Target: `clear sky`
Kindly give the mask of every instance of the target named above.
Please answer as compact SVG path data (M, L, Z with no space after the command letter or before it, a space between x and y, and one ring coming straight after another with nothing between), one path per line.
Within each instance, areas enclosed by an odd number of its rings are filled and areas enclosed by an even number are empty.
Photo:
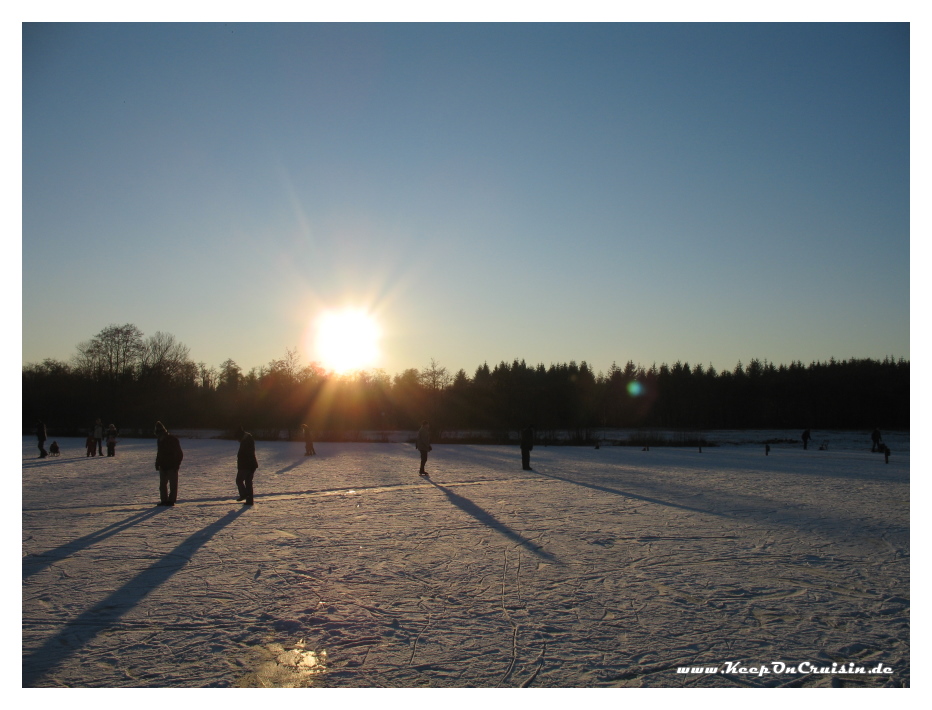
M624 362L710 364L722 371L753 358L782 362L910 355L910 39L906 24L602 24L412 25L24 24L22 38L22 361L69 360L77 345L112 323L171 333L189 347L192 360L216 366L230 357L247 371L299 347L305 360L315 358L306 337L324 310L353 306L371 312L382 330L377 366L392 374L435 361L453 371L522 358L532 365L585 360L599 371Z

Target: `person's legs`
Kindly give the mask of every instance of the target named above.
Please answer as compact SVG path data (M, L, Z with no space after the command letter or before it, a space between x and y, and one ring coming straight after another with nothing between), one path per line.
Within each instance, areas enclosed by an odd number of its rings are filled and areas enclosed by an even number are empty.
M179 476L179 469L175 469L167 472L169 490L168 495L167 503L172 506L176 502Z
M253 504L253 479L255 471L253 469L246 472L244 483L246 501L245 499L245 504Z
M424 473L426 464L428 457L428 452L425 450L420 450L421 461L420 462L420 472Z
M243 500L247 504L253 504L253 479L255 471L246 469L239 469L236 480L239 493L239 500Z
M165 470L159 470L159 482L160 504L164 505L167 504L169 497L168 488L169 476L169 472Z

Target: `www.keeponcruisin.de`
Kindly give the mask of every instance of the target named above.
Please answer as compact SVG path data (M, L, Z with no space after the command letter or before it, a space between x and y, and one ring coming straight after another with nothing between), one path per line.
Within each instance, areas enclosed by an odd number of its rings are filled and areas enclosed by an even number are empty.
M834 662L830 665L805 662L794 664L779 662L774 662L756 665L746 665L741 662L725 662L724 665L694 666L677 666L677 674L726 674L749 675L761 677L767 675L839 675L843 674L848 675L854 674L867 675L887 675L893 673L893 669L880 663L873 666L859 666L852 663L840 663Z

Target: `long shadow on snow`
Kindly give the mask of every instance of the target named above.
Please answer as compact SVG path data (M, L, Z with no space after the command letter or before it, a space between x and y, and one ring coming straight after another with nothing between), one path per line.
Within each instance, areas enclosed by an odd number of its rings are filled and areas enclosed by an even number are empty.
M637 484L642 488L648 488L653 495L689 497L708 496L712 498L707 507L700 507L633 492L541 472L533 470L538 475L606 493L696 513L712 515L725 519L744 520L751 518L763 522L799 530L809 528L817 528L823 533L846 540L850 539L850 529L860 530L865 535L909 535L909 527L891 524L882 529L866 524L863 519L827 515L821 510L802 510L799 505L788 509L784 503L757 496L725 495L714 490L686 484L678 484L675 492L665 488L655 491L659 487Z
M470 500L457 494L429 479L427 480L445 494L450 502L482 523L495 530L506 537L516 542L532 553L552 563L561 564L558 559L551 554L542 550L540 546L536 545L500 521L491 514Z
M124 520L112 524L98 531L89 534L43 553L31 554L23 558L23 575L24 580L80 550L87 548L140 522L156 514L165 510L165 508L154 508L132 515Z
M73 463L85 457L67 457L63 456L55 457L48 456L40 459L37 455L35 458L23 460L22 467L24 470L42 467L60 465L68 463ZM87 457L90 458L98 458L96 457Z
M302 457L302 459L295 462L280 469L273 471L273 475L283 474L288 472L297 468L309 458L312 457Z
M883 455L878 453L841 451L812 451L805 454L801 451L792 451L794 458L780 455L785 452L778 450L770 455L770 461L792 461L793 466L775 471L778 475L795 476L808 476L855 481L900 482L905 483L909 481L909 465L901 455L898 461L895 453L891 457L891 464L885 464ZM739 475L747 473L747 461L742 459L736 461L726 457L716 457L714 447L703 454L685 450L679 451L685 464L706 467L713 467L717 472L733 471ZM843 463L848 460L859 466L843 469L828 467L824 465ZM873 468L863 470L859 467L867 460ZM762 452L760 458L766 460Z
M246 509L240 508L230 512L210 525L188 537L175 548L100 602L64 626L59 632L50 638L41 647L22 657L23 687L32 686L107 629L114 626L122 617L182 568L197 551L202 546L221 530L239 517Z

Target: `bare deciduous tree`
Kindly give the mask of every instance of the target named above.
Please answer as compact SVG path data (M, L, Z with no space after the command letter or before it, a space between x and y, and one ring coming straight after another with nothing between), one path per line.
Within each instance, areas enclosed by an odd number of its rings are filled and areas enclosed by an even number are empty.
M75 359L75 367L96 377L113 382L132 376L138 369L145 347L140 329L133 324L109 325L92 339L78 345L78 353Z
M144 342L144 350L141 358L143 371L148 375L156 379L175 380L182 376L189 361L189 349L171 334L158 331Z

